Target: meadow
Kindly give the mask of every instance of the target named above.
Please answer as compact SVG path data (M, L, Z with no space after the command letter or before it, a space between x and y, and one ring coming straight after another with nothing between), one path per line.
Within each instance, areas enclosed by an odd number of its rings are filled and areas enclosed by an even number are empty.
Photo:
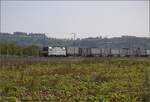
M77 57L79 58L7 58L5 59L1 58L0 67L0 102L150 102L150 58L83 58Z

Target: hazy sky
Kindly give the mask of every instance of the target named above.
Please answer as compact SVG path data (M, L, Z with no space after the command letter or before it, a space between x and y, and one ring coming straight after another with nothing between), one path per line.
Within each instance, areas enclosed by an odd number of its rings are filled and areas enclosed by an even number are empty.
M1 32L9 32L11 33L17 31L28 32L26 33L32 32L49 33L47 34L49 37L66 38L70 38L72 37L71 32L76 32L77 36L81 38L98 36L109 37L125 35L148 36L149 32L149 1L1 1Z

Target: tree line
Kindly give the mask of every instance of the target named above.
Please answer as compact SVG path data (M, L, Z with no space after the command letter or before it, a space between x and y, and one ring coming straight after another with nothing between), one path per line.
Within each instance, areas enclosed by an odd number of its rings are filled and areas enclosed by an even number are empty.
M29 46L21 46L14 43L0 43L0 55L2 56L6 56L4 55L9 56L39 56L40 54L40 48L36 46L31 45Z

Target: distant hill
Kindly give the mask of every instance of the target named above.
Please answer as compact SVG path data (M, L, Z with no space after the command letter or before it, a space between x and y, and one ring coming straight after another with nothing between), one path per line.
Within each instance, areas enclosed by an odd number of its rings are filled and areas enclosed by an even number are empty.
M0 43L8 43L12 42L17 44L20 45L34 45L39 47L48 46L71 46L88 47L98 47L103 48L107 47L112 48L143 48L150 49L150 39L149 39L145 37L128 36L116 37L110 38L94 37L96 38L89 37L91 38L77 39L74 44L74 41L71 39L65 39L49 38L43 33L44 34L38 33L30 33L28 34L24 32L14 32L13 34L7 33L0 33Z

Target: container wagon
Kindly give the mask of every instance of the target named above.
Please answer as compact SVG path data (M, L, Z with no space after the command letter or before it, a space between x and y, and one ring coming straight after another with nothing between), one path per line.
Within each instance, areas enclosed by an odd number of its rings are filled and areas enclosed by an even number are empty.
M111 56L114 57L119 57L120 55L120 50L118 49L111 49Z
M102 57L107 57L111 56L111 48L104 48L100 49L102 50Z
M80 50L79 55L88 57L91 56L91 48L80 48Z
M79 47L68 47L66 48L67 54L67 56L73 56L73 55L77 56L81 55L79 53L80 48L79 50Z
M101 57L102 55L102 49L100 48L91 48L91 56L97 57Z
M124 48L120 49L120 56L122 57L126 57L130 56L130 53L129 48Z

